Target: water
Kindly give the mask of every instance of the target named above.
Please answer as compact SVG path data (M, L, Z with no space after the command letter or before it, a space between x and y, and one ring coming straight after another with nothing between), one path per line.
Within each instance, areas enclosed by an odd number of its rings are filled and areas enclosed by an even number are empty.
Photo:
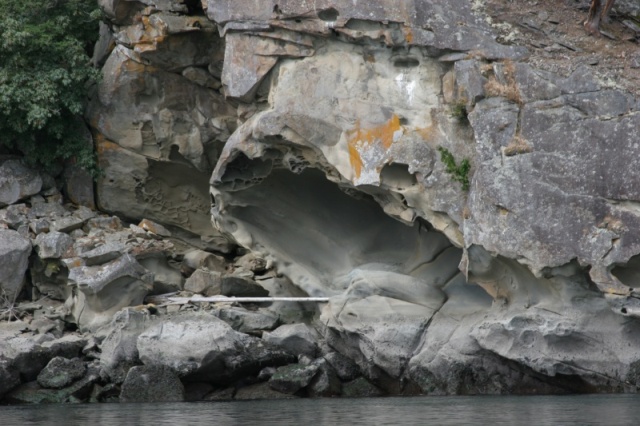
M524 425L640 425L640 395L599 395L577 396L494 396L460 397L420 397L353 399L319 399L151 404L95 404L73 405L9 406L0 407L0 426L57 425L73 426L78 425L107 426L136 425L200 425L215 426L238 425L300 425L304 426L339 425Z

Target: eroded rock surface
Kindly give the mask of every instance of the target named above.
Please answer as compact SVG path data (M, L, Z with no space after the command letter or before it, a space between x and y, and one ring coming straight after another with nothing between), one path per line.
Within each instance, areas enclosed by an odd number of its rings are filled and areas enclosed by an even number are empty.
M14 160L3 161L0 172L0 282L5 295L0 306L0 394L9 402L135 401L184 400L186 383L190 399L242 399L296 396L606 392L637 392L640 343L638 164L639 101L632 83L637 76L633 54L620 49L634 40L598 41L629 76L617 83L580 47L558 36L567 27L554 16L520 16L516 28L488 13L500 7L506 17L530 5L442 0L376 1L211 0L206 2L100 0L106 19L92 60L104 73L86 112L103 172L96 185L96 207L120 218L94 212L90 193L68 168L63 184ZM278 301L267 305L224 303L172 303L158 295L171 292L179 295L328 296L328 303ZM81 358L88 371L56 389L45 389L36 381L51 358ZM619 1L617 16L638 11L629 1ZM68 198L86 208L65 204L57 188L65 188ZM557 9L575 7L575 2L561 1ZM525 37L533 27L540 37Z
M606 85L588 65L575 66L568 74L552 73L527 62L526 49L496 43L499 27L484 19L482 5L454 2L428 1L407 2L393 10L387 2L306 4L276 1L248 12L239 2L209 2L206 15L220 25L227 41L222 83L229 96L256 106L226 143L211 179L214 225L268 260L308 294L333 296L320 317L327 345L360 364L366 377L387 392L406 392L391 383L404 377L419 385L424 392L451 393L551 392L631 389L624 383L635 357L637 345L635 319L628 323L622 316L638 316L636 210L638 99L631 93ZM259 57L260 39L266 45L280 38L292 52L286 59L268 48L265 57Z

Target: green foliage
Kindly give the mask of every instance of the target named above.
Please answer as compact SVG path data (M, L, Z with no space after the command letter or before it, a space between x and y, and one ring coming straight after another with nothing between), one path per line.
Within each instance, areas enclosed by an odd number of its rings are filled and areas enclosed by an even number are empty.
M463 190L468 191L470 183L468 175L471 167L468 159L464 159L459 166L450 151L443 147L437 147L441 155L441 160L445 166L447 172L451 175L453 180L461 183Z
M99 71L90 65L90 53L98 34L98 23L101 15L95 0L0 0L0 143L10 148L22 151L30 162L47 167L53 166L59 160L74 158L79 165L94 172L95 164L93 149L82 132L83 123L79 117L83 113L89 85L98 79Z
M463 120L467 119L468 113L466 105L466 101L462 101L458 102L451 105L450 109L450 113L451 117L455 118L459 121L463 121Z

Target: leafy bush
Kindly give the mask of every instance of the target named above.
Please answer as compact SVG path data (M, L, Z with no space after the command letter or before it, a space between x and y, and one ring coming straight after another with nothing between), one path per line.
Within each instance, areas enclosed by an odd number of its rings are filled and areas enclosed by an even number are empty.
M452 177L452 179L462 184L462 189L466 191L469 189L470 184L468 175L471 167L468 159L464 159L459 166L450 151L443 147L438 147L438 150L441 154L441 160L445 166L447 171Z
M93 149L83 137L81 115L85 105L89 85L98 79L99 71L90 65L90 54L99 32L98 24L100 15L96 0L0 0L0 143L12 149L16 149L24 153L28 161L48 167L63 159L74 158L81 167L94 171L95 165Z

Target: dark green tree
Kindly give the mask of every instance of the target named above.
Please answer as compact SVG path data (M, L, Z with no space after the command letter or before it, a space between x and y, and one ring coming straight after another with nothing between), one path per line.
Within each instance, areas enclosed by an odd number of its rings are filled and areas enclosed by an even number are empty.
M0 144L24 153L28 161L48 168L61 160L72 158L82 167L95 172L95 163L93 150L83 137L81 116L86 102L88 87L99 78L99 71L90 65L90 55L99 32L100 13L96 0L0 0Z

